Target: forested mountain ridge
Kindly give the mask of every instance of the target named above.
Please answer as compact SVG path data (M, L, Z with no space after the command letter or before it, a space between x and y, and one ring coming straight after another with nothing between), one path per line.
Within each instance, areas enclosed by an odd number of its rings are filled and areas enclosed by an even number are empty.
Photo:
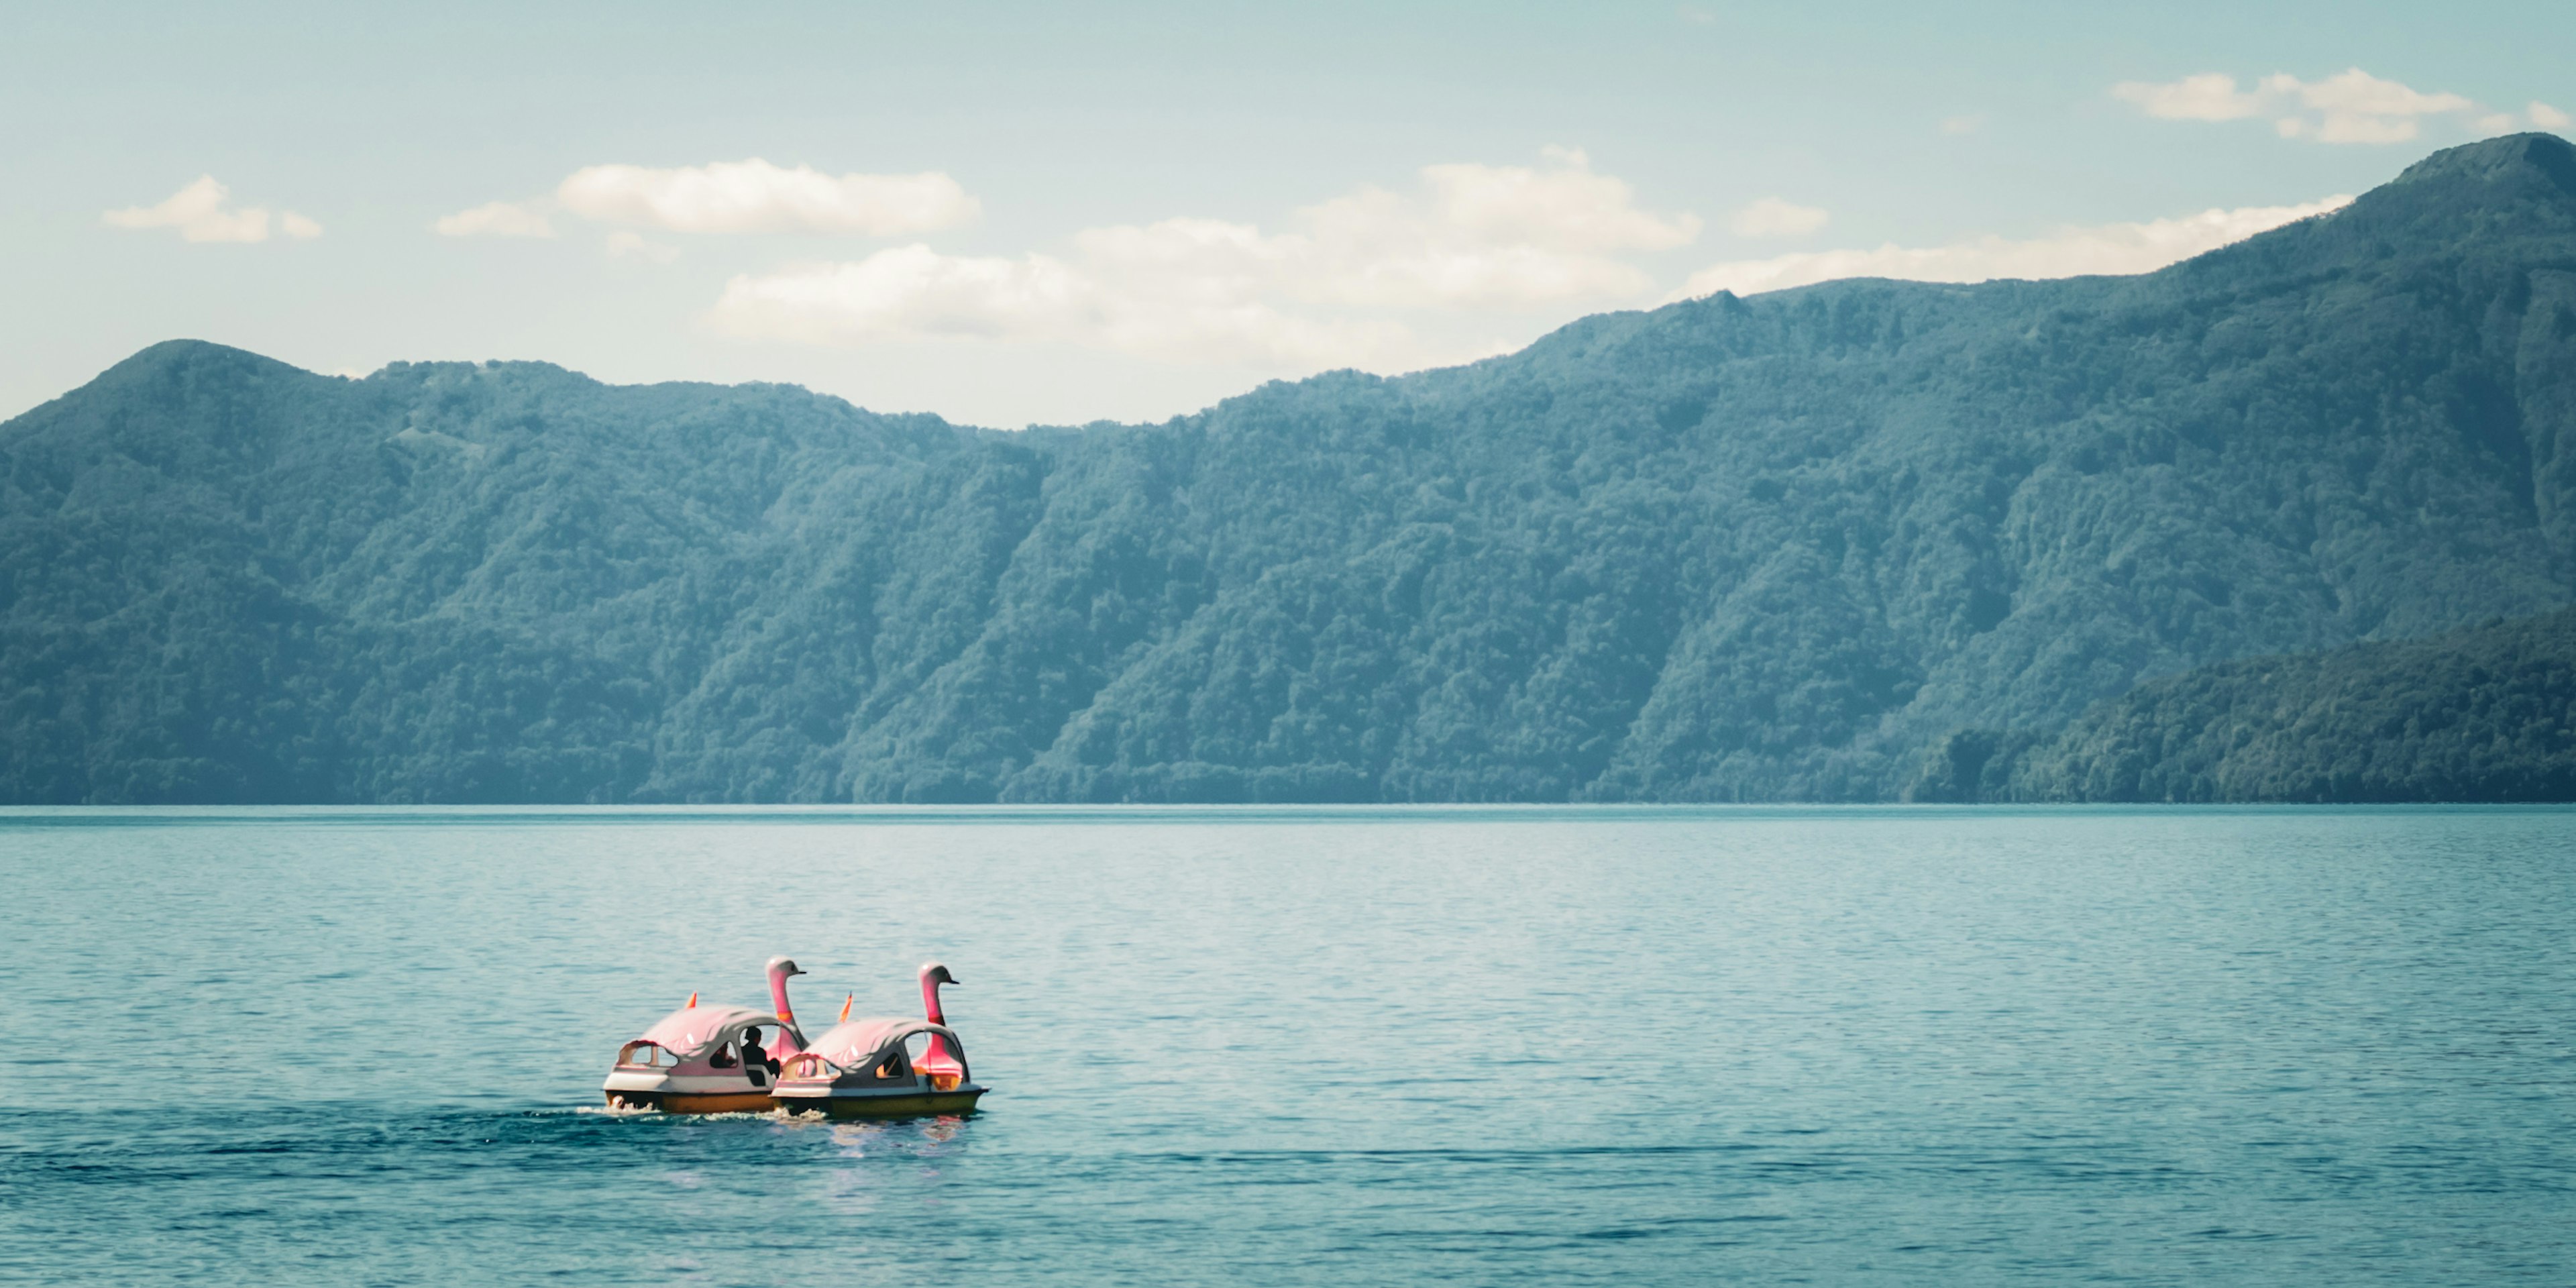
M774 387L606 387L540 364L394 366L360 382L317 376L210 344L163 344L0 429L0 800L1260 800L1865 799L1894 797L1957 729L2056 727L2144 679L2224 660L2424 634L2576 600L2576 152L2528 134L2438 153L2345 209L2146 276L1958 286L1858 281L1584 319L1509 357L1389 380L1344 372L1265 388L1169 423L991 434Z
M2049 736L1971 730L1945 740L1908 796L1920 800L2177 802L2492 802L2576 800L2576 607L2533 618L2489 624L2420 639L2367 643L2314 653L2227 662L2148 682Z

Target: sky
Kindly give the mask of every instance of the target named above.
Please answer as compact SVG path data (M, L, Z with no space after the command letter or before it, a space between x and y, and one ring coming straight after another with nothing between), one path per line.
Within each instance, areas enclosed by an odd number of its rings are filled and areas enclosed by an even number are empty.
M2542 3L1799 4L559 4L31 4L0 1L0 417L56 397L145 345L183 336L235 345L318 371L360 375L393 361L543 359L607 381L794 382L879 411L927 411L982 426L1163 420L1270 381L1348 366L1390 374L1508 352L1577 317L1729 289L1744 294L1857 275L1956 281L2146 270L2344 202L2436 149L2515 129L2576 133L2576 4Z

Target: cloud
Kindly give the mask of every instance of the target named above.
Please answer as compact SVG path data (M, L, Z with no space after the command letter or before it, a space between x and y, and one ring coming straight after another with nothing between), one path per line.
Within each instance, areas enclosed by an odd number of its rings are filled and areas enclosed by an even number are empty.
M1940 132L1946 135L1961 136L1975 133L1984 127L1988 118L1982 113L1952 116L1944 119L1939 123Z
M1991 236L1938 247L1910 248L1895 245L1786 255L1770 259L1718 264L1693 275L1675 298L1696 298L1724 290L1748 294L1853 277L1881 277L1934 282L1974 282L2000 278L2042 279L2095 274L2133 274L2151 271L2294 221L2338 210L2353 199L2340 195L2303 205L2209 210L2192 216L2144 222L2070 228L2048 237L2017 241Z
M1695 239L1702 225L1694 214L1660 214L1636 208L1629 184L1592 171L1580 150L1549 149L1547 168L1453 164L1425 167L1417 194L1401 194L1369 188L1294 212L1294 231L1267 240L1251 253L1275 267L1284 290L1307 301L1394 308L1508 307L1633 294L1651 285L1642 272L1616 256L1624 252L1672 249Z
M933 231L967 222L980 215L980 203L946 173L829 176L804 165L789 170L754 157L747 161L663 169L624 165L591 166L575 172L560 183L555 196L564 208L585 218L685 233L767 233L786 232L888 236Z
M2475 112L2478 105L2463 96L2449 93L2426 94L2397 82L2375 78L2355 67L2321 82L2301 83L2288 76L2266 78L2267 92L2282 95L2295 94L2301 105L2316 112L2315 138L2327 143L2389 143L2409 141L2418 135L2418 117Z
M1765 197L1752 203L1739 212L1730 223L1731 230L1740 236L1751 237L1796 236L1811 233L1823 227L1830 219L1829 212L1821 208L1800 206L1776 197Z
M920 244L880 251L858 262L805 264L731 279L707 320L715 329L743 337L845 346L908 339L1038 341L1084 345L1173 361L1242 363L1303 369L1412 361L1426 354L1404 322L1373 313L1529 309L1579 300L1629 300L1652 291L1652 278L1620 256L1687 245L1701 230L1695 215L1642 210L1626 182L1594 172L1579 150L1549 149L1540 167L1451 164L1425 167L1409 193L1367 188L1292 212L1281 232L1246 223L1187 217L1085 230L1071 238L1071 256L972 257L946 255Z
M2280 137L2341 144L2391 144L2415 140L2427 118L2448 118L2476 131L2500 134L2518 124L2513 114L2491 112L2465 96L2449 92L2429 93L2351 68L2323 80L2307 81L2279 72L2247 85L2224 73L2202 73L2168 83L2122 82L2110 92L2156 119L2218 122L2258 118L2270 120ZM2531 120L2543 124L2537 111Z
M101 217L108 226L138 230L175 229L184 241L195 243L256 243L268 240L271 234L270 213L263 207L226 208L229 190L210 175L201 176L156 205L107 211ZM302 214L281 211L277 229L290 238L305 239L321 236L322 226Z
M1175 362L1244 363L1313 369L1399 357L1411 346L1410 330L1384 320L1312 319L1287 313L1259 299L1127 291L1101 277L1044 255L1017 258L949 256L917 244L878 252L859 262L800 265L761 276L743 275L731 279L708 319L716 329L737 336L845 346L900 340L939 339L1065 343Z
M2265 109L2261 94L2239 91L2235 77L2213 72L2186 77L2168 84L2126 82L2113 86L2112 96L2137 104L2146 114L2157 119L2220 122L2256 116Z
M762 276L738 275L729 282L714 315L730 331L842 344L919 337L982 338L1057 338L1097 319L1102 291L1092 279L1049 257L1033 254L1021 259L943 255L920 243L878 252L859 262L805 264Z
M641 258L653 263L670 263L679 255L678 248L665 244L653 242L636 232L621 229L610 232L604 243L605 252L612 259L632 257Z
M456 237L489 236L523 238L551 238L557 235L546 215L526 204L503 201L494 201L439 218L433 223L433 230L441 236Z
M2576 124L2576 117L2551 105L2535 100L2528 104L2526 111L2529 120L2537 127L2552 130L2564 130Z

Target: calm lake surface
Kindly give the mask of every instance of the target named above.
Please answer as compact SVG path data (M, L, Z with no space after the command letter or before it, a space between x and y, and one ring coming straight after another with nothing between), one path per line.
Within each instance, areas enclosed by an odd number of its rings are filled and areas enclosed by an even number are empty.
M2576 814L2563 810L1316 810L916 811L902 812L0 811L0 1279L270 1284L555 1283L1163 1284L1710 1283L2564 1284L2576 1280ZM710 1002L758 1002L765 958L796 956L799 1016L916 1012L915 966L942 959L965 981L948 1002L990 1095L975 1118L858 1126L601 1114L597 1087L618 1044L699 989Z

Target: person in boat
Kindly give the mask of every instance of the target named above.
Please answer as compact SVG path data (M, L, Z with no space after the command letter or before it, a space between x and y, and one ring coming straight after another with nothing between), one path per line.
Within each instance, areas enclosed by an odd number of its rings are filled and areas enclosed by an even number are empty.
M760 1029L754 1028L745 1030L741 1037L741 1055L744 1068L764 1068L774 1078L782 1068L782 1062L769 1056L762 1041Z

